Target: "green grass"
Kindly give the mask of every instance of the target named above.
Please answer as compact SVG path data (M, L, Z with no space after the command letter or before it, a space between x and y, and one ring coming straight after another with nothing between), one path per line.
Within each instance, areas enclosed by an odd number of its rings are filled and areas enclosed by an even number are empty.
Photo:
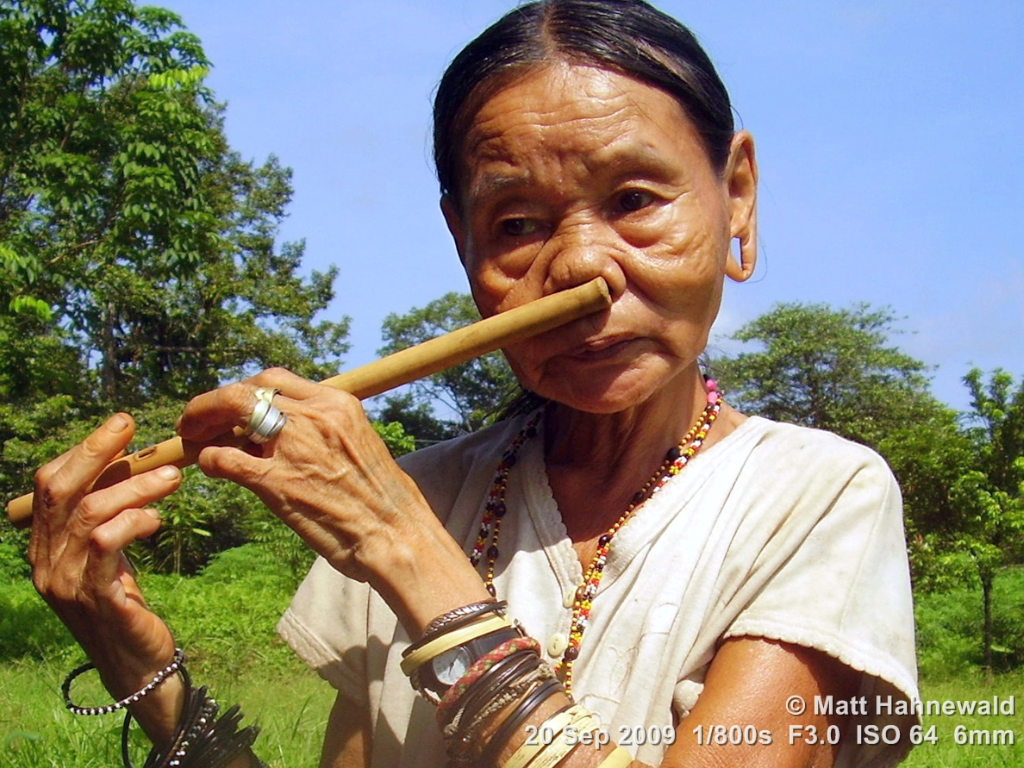
M334 695L330 686L306 668L274 634L274 627L296 586L286 566L268 560L265 551L247 546L218 557L200 577L146 576L141 581L149 603L174 628L178 642L189 655L189 669L196 683L209 686L212 694L225 705L241 703L247 723L259 724L258 754L276 768L308 768L316 765ZM24 578L0 586L0 727L0 765L4 768L107 768L120 765L120 716L76 717L66 712L58 689L66 673L83 660L81 651ZM101 703L106 700L93 672L76 681L74 692L77 701ZM145 756L144 738L139 737L135 763L141 765Z
M0 709L0 764L6 768L111 768L120 765L120 731L122 718L117 714L104 717L76 717L66 712L58 688L67 668L50 663L9 662L0 666L0 696L5 704ZM241 702L246 716L244 723L256 723L262 728L256 749L261 758L276 768L310 768L316 765L333 698L333 690L296 660L293 670L276 669L269 673L255 666L247 674L230 674L196 665L195 678L210 686L218 700L227 704ZM136 764L141 765L146 755L141 736L134 754Z
M983 716L941 715L925 716L923 733L928 734L930 728L934 726L935 743L923 742L913 750L903 765L910 768L999 768L1024 765L1024 673L1019 672L997 675L990 687L980 673L975 672L933 682L924 679L920 685L922 700L961 702L990 700L997 695L1002 701L1014 696L1015 712L1013 716ZM994 742L998 732L1012 732L1013 743L983 745L979 742L983 736ZM962 741L974 740L974 744L968 743L958 744L956 740L957 730L961 725ZM1008 742L1005 733L1001 738Z

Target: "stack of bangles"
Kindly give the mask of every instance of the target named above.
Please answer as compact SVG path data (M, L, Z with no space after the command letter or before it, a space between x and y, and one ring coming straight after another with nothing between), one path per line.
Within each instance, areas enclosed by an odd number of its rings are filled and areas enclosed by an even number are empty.
M70 693L71 683L81 674L95 667L90 663L80 666L67 676L62 686L62 693L67 710L79 715L105 715L124 709L126 714L122 730L121 749L123 765L127 768L134 768L129 753L129 735L132 716L128 707L144 698L172 675L179 674L185 685L185 705L176 730L169 744L161 750L153 747L142 768L268 768L250 750L260 730L256 727L238 728L242 715L237 706L232 707L218 718L220 707L209 695L206 687L193 688L190 677L184 665L184 654L177 648L172 661L155 675L141 690L113 704L97 707L81 707L72 703Z
M543 738L525 739L506 760L498 762L503 749L546 701L558 694L569 697L550 666L540 658L539 644L505 615L506 602L485 601L458 608L431 621L421 638L404 650L401 667L415 689L437 707L437 719L452 763L481 765L487 768L554 768L601 727L596 715L572 700L536 727ZM617 746L600 764L599 768L625 768L633 761L629 751Z

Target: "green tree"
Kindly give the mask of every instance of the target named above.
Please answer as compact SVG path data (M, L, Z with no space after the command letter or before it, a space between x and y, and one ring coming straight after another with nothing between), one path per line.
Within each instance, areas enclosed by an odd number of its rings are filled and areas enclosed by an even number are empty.
M207 63L198 40L182 28L178 16L158 8L137 8L127 0L61 1L4 2L0 34L0 311L8 307L0 336L21 341L0 351L6 369L22 357L25 334L34 330L44 344L78 352L63 368L71 374L84 363L93 373L92 394L103 401L130 404L158 395L185 397L254 368L278 363L312 376L334 372L345 346L346 322L314 324L310 319L331 301L334 272L299 278L302 244L275 247L275 235L291 195L290 172L272 158L258 167L230 151L223 133L221 109L204 83ZM52 390L68 382L50 373L45 378Z
M938 407L927 418L901 425L883 437L876 447L888 462L898 480L902 492L908 549L915 590L935 591L948 589L962 582L962 575L957 568L949 568L943 544L959 526L960 512L952 496L954 488L962 476L972 468L975 457L973 444L961 428L959 413L950 408Z
M983 657L986 669L990 675L993 668L993 582L998 571L1007 565L1024 561L1024 378L1015 391L1011 375L1001 370L992 371L987 384L980 369L972 369L963 379L971 394L971 408L966 434L973 444L975 455L974 467L962 475L951 488L950 497L959 512L956 527L944 538L950 560L965 559L981 585L984 617Z
M141 424L139 440L168 438L175 416L189 397L267 366L282 365L314 380L336 373L346 348L348 320L314 321L333 299L334 270L302 276L303 243L277 244L277 233L292 193L290 171L272 157L262 163L247 162L230 149L223 130L223 111L204 82L208 65L200 43L169 10L136 6L129 0L0 0L0 440L4 445L0 490L7 498L29 489L32 470L77 440L113 409L130 409ZM223 498L224 491L196 487L192 503L167 501L165 532L150 555L183 571L215 549L248 534L234 521L249 502Z
M893 312L860 304L848 309L835 309L822 304L781 304L743 327L731 337L738 341L758 344L760 349L713 361L713 367L730 402L745 412L779 420L827 430L874 447L883 439L903 426L928 419L939 405L929 393L925 365L888 344L890 335L897 333Z
M385 397L377 416L383 421L399 422L420 441L442 440L460 433L472 432L488 423L515 394L518 388L517 381L501 353L491 353L413 383L397 394ZM390 314L383 321L382 334L386 344L378 353L390 354L465 326L480 319L479 313L470 295L452 292L419 308L414 308L404 315ZM439 404L452 413L454 418L438 417L437 408Z

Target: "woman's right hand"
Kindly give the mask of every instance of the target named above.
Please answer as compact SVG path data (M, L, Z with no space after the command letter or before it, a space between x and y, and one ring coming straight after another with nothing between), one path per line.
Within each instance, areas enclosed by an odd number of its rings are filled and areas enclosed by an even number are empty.
M122 549L133 541L154 534L160 526L159 515L145 506L173 492L181 483L181 471L170 465L125 480L110 487L87 494L87 490L108 463L123 454L134 433L134 422L125 414L116 414L78 445L37 471L32 528L28 557L33 567L33 580L37 590L71 632L96 667L108 691L117 701L139 690L172 660L175 642L166 624L147 607ZM183 703L184 687L176 676L169 679L131 709L154 743L160 744L173 734Z

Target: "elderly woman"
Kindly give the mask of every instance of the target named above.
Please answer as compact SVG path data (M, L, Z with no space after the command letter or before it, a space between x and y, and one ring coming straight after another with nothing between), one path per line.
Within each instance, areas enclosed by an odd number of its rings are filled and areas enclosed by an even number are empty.
M746 280L755 265L757 169L751 135L734 131L728 96L705 54L684 27L639 0L545 0L513 10L458 55L441 82L435 104L435 154L445 216L481 314L491 315L601 276L615 299L608 310L505 349L508 361L537 407L482 431L392 462L354 398L275 369L192 400L177 426L182 437L204 441L250 420L256 391L278 390L272 404L288 418L283 431L252 451L210 446L200 456L202 471L249 487L321 556L280 624L281 635L339 691L323 747L322 766L440 766L450 762L510 768L625 766L877 766L895 764L905 752L916 692L911 602L898 489L883 462L868 450L823 433L743 416L728 406L697 365L720 304L724 279ZM156 745L150 765L207 765L216 750L256 763L230 727L199 720L204 700L182 675L171 632L144 604L119 550L159 528L159 516L144 507L176 489L181 473L168 467L86 495L83 489L132 439L131 419L117 414L83 443L39 472L31 552L38 588L79 639L115 699L146 691L130 708ZM887 739L864 737L888 723Z

